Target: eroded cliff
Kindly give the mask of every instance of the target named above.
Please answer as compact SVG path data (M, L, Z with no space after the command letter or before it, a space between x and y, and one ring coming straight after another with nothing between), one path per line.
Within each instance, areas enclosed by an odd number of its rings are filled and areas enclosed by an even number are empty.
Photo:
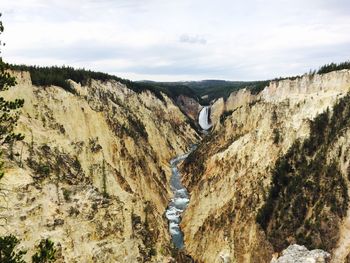
M188 151L191 144L201 140L184 112L194 119L201 105L191 100L182 100L182 110L167 96L145 91L137 93L116 81L89 81L85 86L71 81L71 92L55 86L39 87L33 85L27 72L14 72L19 84L2 94L6 99L25 98L25 103L16 129L25 135L25 140L5 148L5 176L1 182L6 194L0 205L4 207L5 227L0 230L0 235L13 234L21 239L21 246L28 250L26 260L30 257L36 244L43 238L50 238L57 246L58 262L170 262L186 262L186 256L173 249L164 212L172 195L168 185L171 173L169 160ZM211 107L212 132L199 143L197 148L180 166L183 182L190 194L190 202L181 224L185 240L185 250L197 262L267 262L291 244L305 245L308 249L321 248L330 253L334 263L342 262L350 257L349 163L350 139L350 70L343 70L320 75L306 75L300 78L275 81L257 95L243 89L231 94L227 100L219 99Z
M199 262L269 262L274 252L279 252L290 244L298 242L310 248L316 247L325 249L333 254L334 262L343 262L349 251L349 241L345 238L348 224L348 178L349 162L347 157L349 149L348 93L350 86L350 71L344 70L321 75L305 75L300 78L274 81L259 94L253 96L245 89L232 94L226 102L219 100L212 106L212 118L215 126L213 132L205 138L196 151L192 153L182 166L185 186L190 190L191 200L185 213L182 224L187 252Z
M17 131L25 135L25 139L7 148L5 176L2 180L2 188L6 190L6 198L1 200L1 205L6 207L3 214L7 217L5 227L0 230L0 235L15 234L21 241L21 246L28 250L26 259L30 258L34 246L43 238L50 238L58 246L58 262L150 262L170 260L172 251L164 212L171 194L168 183L171 174L169 164L171 158L186 151L191 143L197 142L200 136L189 126L187 118L165 94L162 99L148 91L135 93L116 81L101 82L92 80L85 86L71 82L75 95L56 86L40 87L32 85L29 72L13 72L19 84L2 94L6 99L24 98L25 102L18 124Z

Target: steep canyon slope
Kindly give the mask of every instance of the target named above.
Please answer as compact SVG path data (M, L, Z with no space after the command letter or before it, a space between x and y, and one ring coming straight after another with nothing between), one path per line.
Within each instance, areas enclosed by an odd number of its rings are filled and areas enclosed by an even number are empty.
M226 100L218 99L211 107L212 130L202 141L188 119L196 120L202 106L196 101L185 96L178 97L176 103L165 95L154 95L151 91L135 92L115 80L103 81L92 80L83 85L70 81L72 88L70 92L55 86L40 87L32 84L29 72L14 71L18 84L2 94L6 99L25 98L25 103L20 115L17 131L25 135L25 140L5 148L5 177L0 181L7 197L0 200L5 220L0 235L13 234L21 239L21 246L28 250L26 257L28 261L35 247L42 238L51 238L58 248L58 262L182 262L183 254L173 249L164 212L172 195L169 185L171 173L169 161L176 156L187 152L193 143L198 143L198 148L179 166L183 182L190 194L189 206L185 211L181 225L184 235L186 252L197 262L270 262L274 255L294 243L306 246L309 250L320 248L330 253L334 263L343 262L347 259L350 251L349 169L350 133L350 70L342 70L324 74L305 75L299 78L274 81L260 93L254 95L247 89L241 89L231 94Z
M273 254L287 248L289 244L297 243L310 249L321 248L332 254L333 262L343 262L350 251L349 233L348 190L349 186L350 116L349 104L350 70L342 70L324 74L305 75L299 78L274 81L259 94L253 95L246 89L231 94L227 101L217 100L212 107L212 119L214 126L212 133L206 137L184 163L181 168L184 183L192 196L182 222L187 252L198 262L270 262Z
M1 201L1 206L7 207L2 213L6 218L6 226L0 229L0 235L15 234L21 241L21 246L28 250L26 257L28 261L34 247L42 238L50 238L58 246L58 262L161 262L171 259L172 250L167 223L164 213L171 194L168 183L171 174L169 160L175 156L186 152L191 144L198 141L199 136L190 126L186 117L172 101L165 94L162 99L148 91L136 93L115 81L104 82L92 80L85 86L72 82L74 94L56 86L40 87L32 85L29 73L16 71L17 85L2 94L6 99L25 98L25 103L20 116L17 131L25 135L24 141L9 146L5 155L6 169L1 188L6 190L6 199Z

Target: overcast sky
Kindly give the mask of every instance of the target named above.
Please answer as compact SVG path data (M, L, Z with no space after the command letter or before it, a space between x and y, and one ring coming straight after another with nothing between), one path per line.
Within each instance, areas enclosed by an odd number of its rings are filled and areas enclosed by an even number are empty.
M240 80L260 80L303 73L329 62L342 62L350 59L350 1L345 0L161 0L0 0L0 10L5 28L2 38L6 43L2 55L6 62L22 64L49 65L67 65L86 68L115 74L121 77L137 80L143 79L168 81L181 80L217 79Z

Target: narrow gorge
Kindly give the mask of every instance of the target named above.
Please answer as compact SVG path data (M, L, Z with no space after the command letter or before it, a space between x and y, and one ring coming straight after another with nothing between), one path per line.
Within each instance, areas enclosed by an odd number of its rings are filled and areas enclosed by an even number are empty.
M197 146L192 146L189 152L185 154L180 155L170 161L172 173L170 180L170 187L173 193L173 196L170 202L166 211L166 216L169 221L169 230L171 237L172 235L172 240L176 248L181 249L184 247L183 234L180 228L181 217L188 204L189 200L189 196L187 190L183 185L181 181L181 176L177 167L181 161L185 160L189 155L195 148Z
M272 81L258 92L254 92L248 87L232 92L227 98L216 98L208 104L182 94L176 97L150 89L134 90L118 80L90 80L84 84L69 80L71 91L55 85L44 86L34 85L29 71L10 71L17 79L16 86L2 93L3 97L10 100L21 98L26 100L20 112L16 131L24 135L23 140L5 147L4 162L5 174L1 181L8 194L1 204L6 207L6 228L0 228L0 235L12 233L21 240L21 246L28 250L25 259L29 260L35 246L41 239L50 238L57 247L57 262L158 262L239 263L290 262L282 260L295 257L329 260L333 263L348 262L350 250L348 235L349 210L350 114L349 102L350 70L335 71L324 74L306 74L297 78Z
M213 1L191 0L0 0L0 263L350 263L350 0L282 0Z
M2 179L2 186L10 191L5 200L1 200L1 205L7 206L6 212L7 224L0 231L2 235L10 233L18 237L28 251L25 257L28 261L33 249L40 239L49 238L57 245L57 255L59 262L152 262L180 256L173 249L164 212L171 196L171 189L168 183L171 176L169 161L172 157L188 151L191 144L199 141L200 135L187 123L187 118L166 95L160 97L149 91L137 93L120 82L91 80L86 86L70 81L73 92L54 86L41 87L32 84L29 72L18 71L10 73L17 78L17 85L1 94L7 99L24 98L25 102L20 114L16 130L24 135L24 140L11 145L5 156L5 175Z
M189 195L187 189L183 186L182 181L181 175L178 168L181 162L185 160L197 147L197 145L192 145L189 152L175 157L175 158L170 161L170 165L172 170L172 175L170 179L170 187L173 193L173 197L169 203L166 213L166 216L169 221L169 230L172 240L174 244L177 249L184 249L184 240L183 233L180 228L181 219L184 212L187 207L190 200ZM202 130L203 133L207 134L209 130L212 126L210 119L210 106L205 106L199 111L198 120L198 124Z

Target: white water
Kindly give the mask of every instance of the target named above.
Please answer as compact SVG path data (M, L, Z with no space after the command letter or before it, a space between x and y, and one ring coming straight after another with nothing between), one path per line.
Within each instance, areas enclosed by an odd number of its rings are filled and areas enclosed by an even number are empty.
M198 121L200 126L203 130L207 130L211 128L212 126L211 122L210 121L210 115L209 117L210 110L210 106L204 106L200 112L199 114Z
M186 159L191 152L196 148L193 145L189 153L182 155L178 156L170 161L172 171L172 175L170 179L170 186L173 193L173 197L169 203L168 207L165 214L169 222L169 231L173 242L176 248L180 249L183 248L184 244L183 238L183 234L180 228L181 216L187 206L189 202L189 196L186 188L182 185L181 180L181 176L178 170L177 166L182 160Z

